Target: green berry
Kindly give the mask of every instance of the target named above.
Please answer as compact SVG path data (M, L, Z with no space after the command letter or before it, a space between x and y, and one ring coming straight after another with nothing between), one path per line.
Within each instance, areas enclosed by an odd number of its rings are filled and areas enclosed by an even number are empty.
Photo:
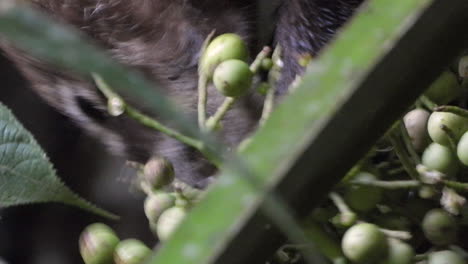
M80 236L79 241L80 252L83 259L86 264L112 264L114 250L116 246L119 242L119 239L113 230L108 226L99 222L94 224L90 225L82 232Z
M331 220L332 223L339 227L349 227L355 224L358 219L358 217L355 213L351 212L347 213L341 213L334 216Z
M201 61L201 65L202 73L211 78L216 67L221 63L227 60L234 59L242 60L243 61L247 61L249 56L248 53L248 49L245 43L240 36L232 33L226 33L228 34L223 34L213 39L207 47L204 53Z
M380 202L383 196L382 189L376 187L370 186L365 186L353 185L346 188L344 195L344 199L351 208L357 211L364 212L370 211L376 207L376 204ZM377 177L372 174L368 172L361 172L353 179L360 180L377 180Z
M438 193L436 189L432 186L426 185L424 185L419 188L418 193L419 197L423 199L431 199L435 197Z
M148 219L150 223L156 223L162 213L166 210L170 208L175 205L175 198L173 195L166 193L156 193L147 197L144 203L144 208L145 214Z
M144 165L142 175L143 181L154 189L159 189L164 187L170 184L174 179L174 169L171 163L167 159L160 157L153 157Z
M261 66L262 70L267 71L269 71L273 66L273 60L270 58L266 58L261 61Z
M468 119L458 115L452 113L446 112L433 112L430 116L428 122L428 131L429 135L433 141L442 145L446 146L450 146L449 134L441 128L444 126L452 132L456 144L461 136L467 131Z
M269 83L265 82L263 82L259 84L256 90L258 90L256 91L262 95L267 95L269 89L271 88Z
M457 154L458 158L464 165L468 166L468 132L465 132L461 138L457 146Z
M388 253L386 259L381 263L384 264L411 264L413 263L413 259L415 255L414 249L409 245L399 240L390 238L389 240L388 238Z
M429 255L427 264L464 264L466 263L464 259L458 254L452 251L448 250L442 250L444 251L439 251L430 253Z
M430 114L429 112L423 109L418 108L411 111L406 114L403 119L405 126L407 130L413 146L416 151L423 151L425 147L429 144L429 135L427 131L427 125Z
M362 224L357 224L348 229L345 233L342 240L342 249L345 256L351 261L359 264L362 263L374 263L385 257L387 252L387 240L385 235L381 232L377 226L367 223L360 223Z
M430 99L436 103L440 105L446 104L455 99L462 94L462 90L460 85L455 74L451 72L446 71L428 88L424 94Z
M450 214L445 211L441 209L433 209L427 212L422 222L422 228L426 238L430 241L435 245L448 245L456 242L458 226L454 218Z
M218 65L214 73L213 78L213 82L216 88L224 95L228 97L237 97L245 94L247 90L251 87L252 82L253 74L250 70L249 66L244 62L240 60L227 60Z
M156 226L157 234L160 240L163 241L167 240L177 228L182 221L185 217L187 213L186 209L181 207L176 206L168 209L160 216Z
M128 239L120 242L117 246L115 250L114 256L114 260L116 264L141 264L147 258L151 255L151 249L147 247L144 243L138 240L134 239Z
M458 163L457 159L455 155L450 148L441 145L436 143L431 143L426 149L423 153L422 158L422 164L431 170L436 170L450 177L455 175L458 170Z

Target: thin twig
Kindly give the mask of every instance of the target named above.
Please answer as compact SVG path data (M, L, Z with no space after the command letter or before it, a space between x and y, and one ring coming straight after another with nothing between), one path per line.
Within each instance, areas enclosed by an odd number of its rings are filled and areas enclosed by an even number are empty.
M400 129L403 141L410 156L414 163L414 164L418 164L422 162L421 161L420 158L415 149L412 142L411 143L411 139L408 133L408 131L403 121L400 121Z
M236 101L236 98L232 97L227 97L219 108L218 108L216 113L206 121L206 127L208 131L210 131L214 130L225 115L227 112L232 106Z
M441 124L440 127L444 132L447 136L447 137L449 144L450 149L454 152L456 152L457 148L457 139L454 133L450 128L443 124Z
M394 148L394 150L400 161L405 169L405 170L412 179L417 181L419 179L419 175L417 171L416 172L415 164L413 164L411 159L409 157L405 150L405 148L395 131L393 131L389 133L388 137L390 141Z
M431 111L437 107L438 105L431 100L426 96L425 95L421 95L418 100L429 110L431 110Z
M356 179L358 180L353 180L349 182L350 184L355 185L371 186L380 188L385 189L395 190L398 189L406 189L417 188L421 186L420 182L415 180L399 181L388 181L374 180L370 180Z
M138 110L129 105L116 93L113 90L101 77L96 74L92 74L93 77L99 90L101 91L108 100L119 100L123 106L122 113L126 113L130 117L134 119L140 123L148 127L161 132L187 145L196 149L202 153L207 159L215 165L219 167L221 163L220 159L207 150L205 145L202 141L186 136L175 130L162 124L153 118L144 114Z
M206 114L207 94L207 88L209 79L204 68L203 70L203 65L202 61L204 56L204 53L215 33L214 29L207 37L204 42L201 49L198 70L199 79L198 82L198 121L199 127L202 131L204 129L206 120Z
M250 68L251 72L254 74L256 74L261 66L263 60L269 56L271 52L271 48L267 46L265 46L259 53L256 57L254 61L251 63Z
M136 120L140 123L148 127L159 131L183 143L196 149L202 153L210 162L219 167L221 164L220 159L210 153L205 147L203 142L184 135L168 127L163 125L154 119L140 112L134 108L130 106L126 105L125 112L132 118Z
M447 112L458 115L463 117L468 118L468 110L456 106L444 105L443 106L439 106L435 108L434 107L434 111L441 112Z

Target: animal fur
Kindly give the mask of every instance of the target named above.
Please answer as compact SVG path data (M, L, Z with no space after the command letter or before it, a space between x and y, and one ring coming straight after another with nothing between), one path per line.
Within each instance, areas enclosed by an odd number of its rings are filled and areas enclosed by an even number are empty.
M74 0L31 0L32 4L62 22L74 26L82 31L118 61L140 71L150 80L156 83L180 105L182 111L195 116L197 100L197 63L202 42L213 29L218 34L229 32L237 33L245 39L254 54L262 44L256 41L256 5L254 0ZM50 104L75 121L88 132L103 141L114 153L125 156L132 160L143 162L153 155L163 155L173 162L178 178L194 186L201 187L206 185L206 178L215 172L215 168L194 150L172 139L151 130L126 117L112 117L108 115L105 100L91 81L54 68L4 42L0 42L5 53L31 83L34 90ZM282 46L284 68L278 91L283 95L297 74L301 74L303 69L296 61L304 54L315 55L332 37L336 31L351 15L362 0L290 0L282 2L277 11L277 21L274 42ZM227 131L221 136L228 145L236 144L246 135L254 129L262 106L262 100L257 96L249 96L237 104L227 115L224 122ZM212 114L224 98L211 88L209 92L208 113Z

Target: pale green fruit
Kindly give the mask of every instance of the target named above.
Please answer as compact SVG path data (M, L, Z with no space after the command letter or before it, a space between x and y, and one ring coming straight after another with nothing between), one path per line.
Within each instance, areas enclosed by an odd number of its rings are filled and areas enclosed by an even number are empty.
M351 261L359 264L363 263L374 263L380 260L386 256L388 247L386 236L381 232L377 226L367 223L360 223L362 224L357 224L348 229L345 233L342 240L342 249L345 256Z
M206 75L209 79L212 77L214 71L219 64L227 60L234 59L242 60L243 61L247 61L249 56L247 46L238 34L227 33L219 36L213 39L207 47L202 57L201 64L202 73Z
M119 239L114 231L108 226L104 224L100 223L95 223L88 226L81 234L79 240L79 246L81 255L83 259L86 264L112 264L114 250L116 246L119 242Z
M442 145L446 146L450 146L449 136L447 134L442 128L443 125L450 130L453 134L455 142L457 143L461 136L467 131L468 125L468 119L458 115L452 113L446 112L433 112L430 116L428 122L428 131L429 135L433 141Z

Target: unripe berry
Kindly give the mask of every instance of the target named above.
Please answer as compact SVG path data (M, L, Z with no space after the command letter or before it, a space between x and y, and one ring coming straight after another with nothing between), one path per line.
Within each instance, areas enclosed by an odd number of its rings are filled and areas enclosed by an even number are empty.
M251 87L252 82L253 74L250 70L249 66L244 62L240 60L228 60L221 63L216 69L213 76L213 82L216 88L224 95L228 97L237 97L245 94L247 90Z
M114 256L114 260L116 264L140 264L152 253L151 249L147 247L144 243L138 240L134 239L127 239L120 242L117 246L115 250Z
M114 250L116 246L119 242L119 239L113 230L108 226L99 222L94 224L90 225L81 233L79 241L80 252L83 259L86 264L112 264Z
M213 39L207 47L204 53L201 61L201 65L202 73L211 78L216 67L221 63L227 60L234 59L245 61L247 61L248 57L248 50L247 46L240 36L232 33L226 33L228 34L223 34Z

